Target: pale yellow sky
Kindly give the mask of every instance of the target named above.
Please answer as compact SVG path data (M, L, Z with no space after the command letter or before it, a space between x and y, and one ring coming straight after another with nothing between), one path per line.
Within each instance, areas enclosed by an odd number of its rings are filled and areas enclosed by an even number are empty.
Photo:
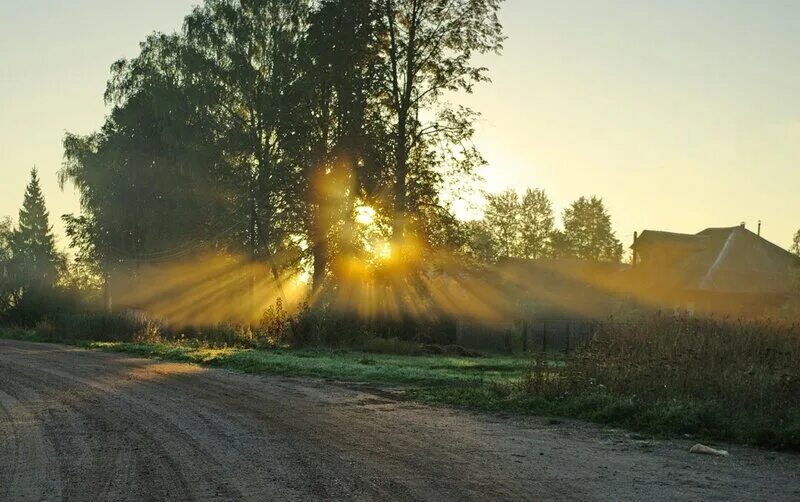
M646 228L692 232L711 226L731 226L745 220L752 229L761 218L764 237L787 247L800 221L800 1L687 0L568 0L560 1L508 0L501 15L509 38L503 56L480 58L490 68L494 83L479 87L474 95L457 99L483 112L476 141L491 165L483 172L489 189L540 187L548 191L558 211L580 195L600 195L607 201L619 237L628 244L634 231ZM175 30L194 0L142 0L135 2L104 0L3 0L0 39L0 215L16 216L30 167L38 165L52 216L77 210L77 198L71 189L60 192L56 180L64 131L87 133L99 127L106 111L101 98L110 65L116 58L135 56L138 42L153 30Z

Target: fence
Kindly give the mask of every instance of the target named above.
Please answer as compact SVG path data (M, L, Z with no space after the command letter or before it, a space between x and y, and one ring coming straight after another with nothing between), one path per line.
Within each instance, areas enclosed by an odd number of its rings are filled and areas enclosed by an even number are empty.
M589 341L595 331L597 325L596 321L581 319L529 319L511 323L506 326L488 326L458 322L456 340L459 345L473 349L512 353L537 352L554 352L569 353Z

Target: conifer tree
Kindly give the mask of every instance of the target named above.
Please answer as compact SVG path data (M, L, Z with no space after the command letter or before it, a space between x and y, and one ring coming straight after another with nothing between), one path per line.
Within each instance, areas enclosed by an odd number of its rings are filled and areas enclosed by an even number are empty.
M26 320L35 311L39 311L45 296L54 289L57 280L60 258L55 247L55 241L49 219L36 168L31 171L31 179L26 189L23 205L19 212L18 223L11 236L11 256L10 264L12 280L19 296L17 308Z

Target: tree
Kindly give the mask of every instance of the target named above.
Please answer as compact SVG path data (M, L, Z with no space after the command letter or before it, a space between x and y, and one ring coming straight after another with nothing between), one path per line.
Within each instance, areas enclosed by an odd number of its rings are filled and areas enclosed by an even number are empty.
M484 222L493 246L498 258L520 257L521 217L521 209L518 195L512 188L496 194L485 193L486 205L484 212Z
M485 263L494 263L497 259L497 252L495 248L495 244L486 222L482 220L473 220L464 223L464 229L466 236L466 254L472 258Z
M34 167L31 172L31 179L26 189L23 205L19 212L18 223L11 236L11 253L10 266L13 286L16 290L15 308L19 310L21 318L24 322L31 322L43 312L46 299L54 291L59 272L64 263L63 257L57 252L48 213L40 185L37 171Z
M439 159L431 153L436 142L455 146L455 155L448 155L449 159L456 158L455 172L468 174L483 162L474 147L467 146L473 133L472 124L475 114L468 109L447 107L439 101L445 92L471 91L475 83L489 80L485 68L472 65L472 56L477 53L496 52L502 48L503 34L497 15L501 0L377 0L380 7L379 29L382 60L381 82L387 119L391 124L393 159L391 170L393 186L393 240L399 244L406 236L407 226L420 218L421 209L439 201L424 197L432 191L438 196L438 185L441 181L441 163L430 161Z
M12 242L13 230L10 217L2 217L0 220L0 318L7 313L11 306L13 287L11 281L11 266L12 250L11 246Z
M531 259L538 259L550 256L552 252L552 244L551 240L554 229L554 220L551 201L542 189L528 189L522 198L519 221L520 229L520 240L519 249L520 257Z
M522 198L512 188L496 194L485 193L486 204L483 221L468 228L468 232L471 246L482 250L479 255L491 257L490 261L502 258L541 259L552 256L552 238L554 231L554 221L551 202L544 191L540 189L527 189Z
M185 18L183 32L174 35L154 34L142 43L139 56L114 63L105 98L114 109L101 130L89 136L66 135L61 183L72 182L81 192L82 215L67 219L67 231L84 258L99 261L107 280L112 269L131 275L138 263L178 259L210 249L230 252L267 263L275 278L282 268L297 265L300 252L297 242L303 236L300 167L289 161L284 144L291 131L284 124L288 92L297 77L297 47L304 32L307 1L266 0L242 2L234 0L208 0Z
M229 171L241 180L246 195L238 201L247 216L249 254L253 260L266 260L275 279L279 278L281 269L297 266L299 251L297 241L305 232L297 223L302 221L303 197L298 193L303 167L291 162L286 146L289 137L295 130L286 123L292 86L299 76L298 57L302 40L306 32L309 6L309 0L207 0L186 18L183 31L193 82L191 90L201 96L210 116L216 119L213 123L218 148L227 154Z
M800 230L798 230L795 234L793 239L793 243L790 249L790 251L794 253L799 256L800 256Z
M613 233L610 216L600 198L593 196L591 198L581 197L563 211L563 231L555 235L553 239L557 254L561 256L570 256L581 259L602 262L619 262L623 252L622 244Z
M379 147L387 142L375 133L381 129L376 110L378 54L375 48L375 3L371 0L324 0L309 16L308 29L302 45L299 64L300 76L290 91L288 121L292 130L288 147L294 163L302 166L309 243L313 260L313 290L319 289L326 278L330 262L339 255L350 256L358 253L355 219L356 204L366 204L375 192L375 174L381 172L384 163Z
M215 141L214 120L200 98L187 87L190 73L182 57L187 49L179 37L155 34L142 43L140 56L129 61L115 62L106 93L106 102L114 107L100 131L86 136L67 134L64 139L64 163L59 175L60 184L72 183L80 191L82 215L66 217L67 231L74 247L82 251L83 257L97 260L105 270L133 265L145 261L184 255L200 243L229 248L244 224L232 229L239 215L233 212L231 200L242 181L230 177L225 160Z
M86 271L101 271L107 282L112 273L143 277L135 271L140 262L171 261L207 249L243 255L256 264L247 270L269 270L279 286L283 278L312 263L315 291L330 277L338 257L357 257L377 269L415 260L370 260L364 238L367 231L354 223L357 205L369 205L376 213L369 232L378 229L380 240L408 237L421 250L462 247L466 234L443 193L447 181L471 173L483 160L472 145L474 112L442 103L444 93L471 90L475 83L487 80L486 70L471 63L473 54L501 49L502 36L496 13L502 0L205 0L186 17L179 33L150 35L135 58L114 63L105 98L112 110L101 130L87 136L66 135L61 182L74 184L81 192L81 214L66 217L67 232ZM250 291L255 291L256 272L251 272Z
M11 219L8 217L0 217L0 267L1 267L7 264L11 258L11 241L13 233L13 229ZM4 268L0 268L0 276L8 274L3 274Z

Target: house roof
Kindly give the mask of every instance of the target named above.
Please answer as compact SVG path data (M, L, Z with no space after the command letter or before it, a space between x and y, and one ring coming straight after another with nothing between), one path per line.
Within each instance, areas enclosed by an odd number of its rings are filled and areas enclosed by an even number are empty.
M741 226L718 228L708 228L695 235L653 231L644 231L632 247L637 250L660 248L680 249L679 257L665 269L653 271L676 287L691 290L724 293L763 294L782 294L789 291L793 283L793 270L800 262L798 257Z

